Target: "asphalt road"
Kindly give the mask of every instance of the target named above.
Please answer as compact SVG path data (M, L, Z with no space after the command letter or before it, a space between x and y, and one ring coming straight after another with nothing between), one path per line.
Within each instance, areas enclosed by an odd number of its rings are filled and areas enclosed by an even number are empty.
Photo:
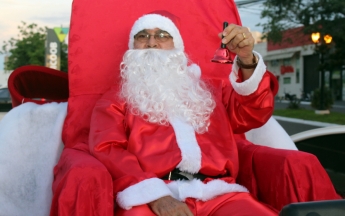
M289 135L291 135L302 132L308 130L319 128L325 126L321 124L319 126L317 123L312 125L308 124L307 123L303 124L299 122L294 122L293 119L290 121L284 121L280 120L276 119L282 127L286 130ZM330 111L333 112L344 113L344 119L345 117L345 101L336 101ZM282 101L276 100L275 103L275 109L286 109L288 106L289 101ZM312 110L316 110L310 106L310 102L304 102L302 101L300 105L301 108Z

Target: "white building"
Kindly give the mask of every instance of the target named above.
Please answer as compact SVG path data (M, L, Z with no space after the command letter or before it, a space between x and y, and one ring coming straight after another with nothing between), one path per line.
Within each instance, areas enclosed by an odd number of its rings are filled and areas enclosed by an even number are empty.
M270 42L263 42L255 44L254 49L262 55L268 70L275 74L278 80L280 86L277 95L279 97L284 97L286 93L291 95L295 95L299 98L305 98L311 95L314 90L320 86L320 79L319 64L320 60L318 55L314 51L315 46L308 35L304 35L302 32L302 27L294 29L286 31L283 35L283 39L291 38L290 42L286 41L279 44L274 44ZM331 88L335 100L345 100L345 70L341 68L337 69L333 69L330 71L325 71L325 86Z

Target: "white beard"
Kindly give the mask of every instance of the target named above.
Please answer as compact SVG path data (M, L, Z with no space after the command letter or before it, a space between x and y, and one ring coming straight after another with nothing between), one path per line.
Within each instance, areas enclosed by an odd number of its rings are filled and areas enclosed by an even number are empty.
M204 82L200 80L199 76L193 74L188 67L188 59L184 52L176 49L172 50L143 49L141 50L129 50L125 53L121 67L122 86L121 95L127 102L133 115L139 115L149 122L164 125L169 125L169 118L181 118L193 126L194 130L199 133L203 133L207 130L210 123L210 116L215 107L215 103L210 92L207 88Z

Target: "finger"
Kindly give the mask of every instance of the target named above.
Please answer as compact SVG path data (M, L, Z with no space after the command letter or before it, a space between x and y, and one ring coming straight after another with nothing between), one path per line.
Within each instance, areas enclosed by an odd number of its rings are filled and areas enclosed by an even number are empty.
M237 34L235 37L228 46L229 49L232 50L238 48L242 48L247 46L254 47L254 43L255 41L251 33L250 32L246 34L245 32L240 33L242 34Z
M239 42L237 45L238 48L243 48L247 46L250 46L254 43L251 41L254 41L250 38L246 39L245 39Z
M232 32L234 28L241 27L235 24L230 24L223 30L222 35L225 36L226 36L230 34L230 32Z
M230 50L232 50L238 48L238 44L242 41L243 41L243 39L241 35L239 34L236 35L236 36L232 38L232 39L227 45Z
M186 216L195 216L193 214L189 209L189 207L187 213L186 211Z
M230 29L226 28L227 31L223 33L224 38L222 40L223 43L227 44L231 41L235 39L236 36L240 34L244 31L241 26L233 25L232 25Z
M194 216L190 209L188 208L187 204L184 203L184 207L182 208L184 208L184 212L185 214L183 215L190 216Z

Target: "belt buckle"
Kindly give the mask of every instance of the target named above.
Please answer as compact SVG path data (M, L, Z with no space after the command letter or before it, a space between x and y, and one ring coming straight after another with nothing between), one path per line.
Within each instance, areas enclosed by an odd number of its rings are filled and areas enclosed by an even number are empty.
M180 171L176 173L185 177L189 180L193 180L194 178L193 174L188 173L181 171ZM172 172L173 171L169 172L168 180L171 180Z
M177 173L185 177L189 180L193 180L194 178L193 174L192 174L185 172L181 171Z

